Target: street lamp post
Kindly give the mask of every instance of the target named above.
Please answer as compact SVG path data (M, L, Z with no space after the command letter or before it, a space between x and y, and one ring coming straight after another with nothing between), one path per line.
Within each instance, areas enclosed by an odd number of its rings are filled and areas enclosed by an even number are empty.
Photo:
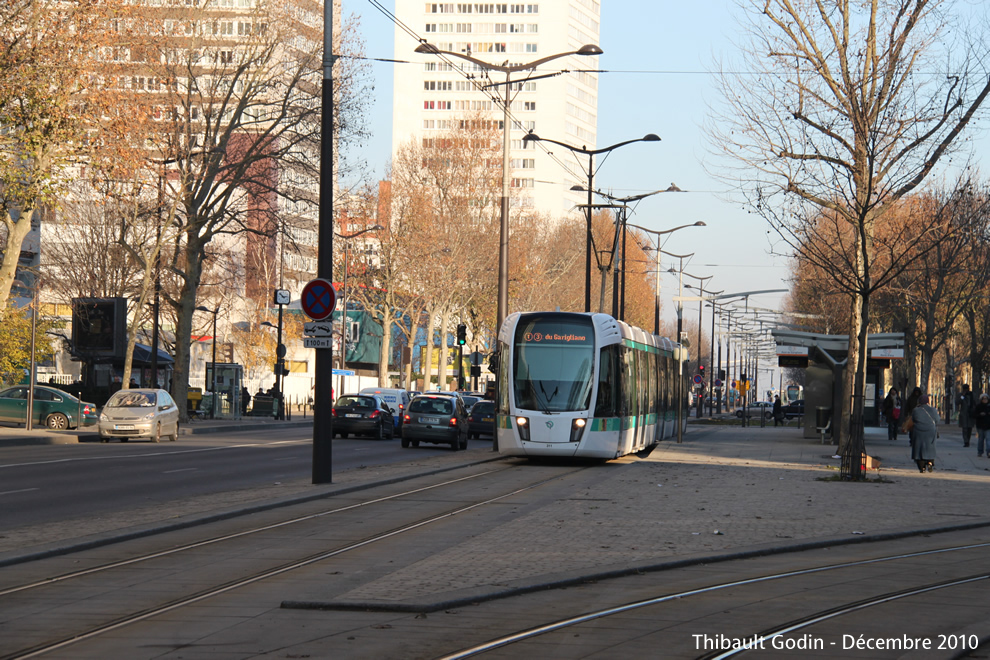
M531 131L523 137L523 142L540 141L552 143L567 149L575 153L586 154L589 158L589 162L587 174L587 198L586 257L585 290L585 312L591 312L591 255L593 247L592 229L593 193L593 180L595 172L594 165L594 156L607 153L626 145L637 142L655 142L660 141L660 137L652 133L648 134L641 138L625 141L600 149L589 149L583 146L579 148L566 143L546 138L542 138Z
M217 321L217 317L219 310L219 306L212 310L203 306L199 306L194 309L213 314L213 321L212 328L213 335L211 381L211 396L210 419L215 419L215 414L218 398L216 390L216 375L217 369L216 365Z
M638 201L657 194L672 192L685 192L672 182L669 188L620 198L600 191L594 191L600 196L618 205L619 213L617 231L616 236L621 232L622 245L621 250L621 257L616 255L617 242L613 244L613 291L612 314L615 319L624 320L625 296L625 282L626 236L628 204ZM585 192L585 187L576 185L571 188L572 191ZM619 281L619 268L620 258L622 262L622 280L620 288ZM659 334L659 324L657 320L655 333ZM657 317L659 314L659 299L657 305ZM696 223L704 226L704 222ZM657 276L659 289L659 273Z
M342 297L341 326L341 343L339 357L339 362L341 371L345 370L346 365L347 321L347 306L348 286L347 284L349 259L350 240L373 231L378 231L386 228L378 223L357 232L347 235L334 232L335 236L344 239L344 252L342 286L343 290ZM345 376L341 374L340 391L341 394L345 394L344 381Z
M509 201L510 177L509 159L510 151L510 132L511 120L510 115L512 74L524 71L533 71L540 65L556 59L573 55L590 56L601 55L604 51L595 44L584 45L577 50L554 54L528 63L512 65L499 65L491 64L462 53L441 50L435 45L422 41L414 52L456 57L472 63L487 71L496 71L505 74L505 83L493 83L484 87L504 85L505 89L502 100L503 116L502 188L500 204L499 264L498 271L497 326L500 327L508 312L508 280ZM558 72L537 77L527 76L526 80L556 76Z
M683 259L694 256L694 252L683 256L663 251L660 246L660 236L678 231L678 230L690 227L700 227L707 226L704 221L697 221L697 222L680 226L667 230L660 231L648 229L644 227L630 223L628 223L628 226L657 236L656 261L655 319L654 317L655 324L654 333L660 335L660 253L680 259L681 269L683 269ZM679 324L677 340L679 344L680 341L680 333L681 329ZM678 317L680 320L680 311L678 311Z
M699 314L698 345L697 352L698 370L700 373L702 362L702 337L703 315L703 301L705 293L704 286L704 282L711 279L714 276L700 277L687 273L683 273L688 276L700 281L697 287L699 294ZM704 396L700 396L698 400L697 411L697 419L701 417L703 412ZM725 292L719 291L718 294ZM691 288L689 284L687 288Z

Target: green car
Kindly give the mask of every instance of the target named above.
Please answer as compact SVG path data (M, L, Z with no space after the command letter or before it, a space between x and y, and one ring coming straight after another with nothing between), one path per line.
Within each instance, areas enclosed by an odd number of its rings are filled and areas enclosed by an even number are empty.
M97 423L98 417L96 406L92 403L82 402L69 393L50 387L36 386L34 390L33 413L34 426L44 425L50 429L59 430L79 427L78 421L81 417L83 426ZM25 424L26 418L28 387L25 385L8 388L0 392L0 422Z

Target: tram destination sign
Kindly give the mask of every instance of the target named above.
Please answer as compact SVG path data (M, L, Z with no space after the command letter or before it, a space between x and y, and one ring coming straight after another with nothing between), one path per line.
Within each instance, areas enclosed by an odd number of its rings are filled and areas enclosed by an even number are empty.
M592 346L594 342L594 330L591 325L569 322L563 322L552 319L538 319L521 327L521 333L516 336L523 342L531 344L582 345Z

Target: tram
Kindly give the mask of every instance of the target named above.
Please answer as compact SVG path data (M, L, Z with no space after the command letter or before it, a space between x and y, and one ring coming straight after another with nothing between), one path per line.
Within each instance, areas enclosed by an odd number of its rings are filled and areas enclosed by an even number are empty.
M602 313L528 312L508 315L498 332L496 438L499 453L511 456L589 457L608 460L635 453L644 458L662 440L676 435L678 402L682 408L681 423L686 425L688 382L683 375L678 388L679 361L688 360L686 349L668 339L653 335Z

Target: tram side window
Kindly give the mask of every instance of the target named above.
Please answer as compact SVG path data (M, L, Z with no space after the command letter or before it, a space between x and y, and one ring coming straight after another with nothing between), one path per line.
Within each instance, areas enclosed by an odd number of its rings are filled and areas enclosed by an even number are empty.
M657 412L657 407L659 394L657 378L658 356L655 352L648 355L648 380L649 384L648 407L647 413L654 414Z
M616 372L618 361L618 346L612 345L601 348L599 359L598 388L596 404L594 413L595 417L616 417L618 413L616 406L619 398L618 393L619 379Z
M499 359L497 367L498 372L497 377L499 385L497 400L497 412L504 414L509 414L510 385L509 370L509 357L510 353L508 345L499 341Z
M627 384L623 394L623 416L634 416L638 414L638 401L639 391L636 380L636 351L627 348L623 350L624 362L624 376L623 381Z

